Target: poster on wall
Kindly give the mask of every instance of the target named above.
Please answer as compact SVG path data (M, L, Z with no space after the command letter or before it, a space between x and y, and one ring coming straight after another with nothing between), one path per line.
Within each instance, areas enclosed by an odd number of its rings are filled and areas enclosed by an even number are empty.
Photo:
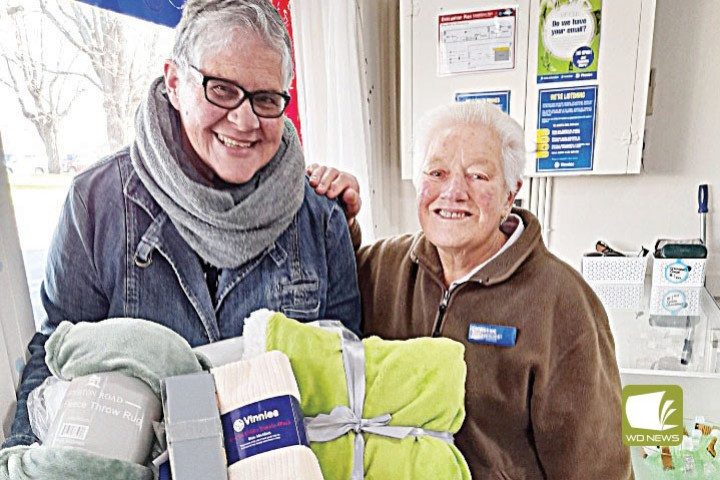
M539 90L536 172L563 171L585 171L593 169L593 156L595 140L596 109L598 86L580 87Z
M478 101L495 104L504 112L509 115L510 111L510 90L504 90L502 91L478 92L459 92L455 94L455 102Z
M438 19L438 75L446 75L507 69L513 69L515 65L515 57L517 6L505 8L440 15Z
M602 0L543 0L540 7L538 49L537 83L542 83L564 81L593 80L597 78L597 68L599 56L601 8Z

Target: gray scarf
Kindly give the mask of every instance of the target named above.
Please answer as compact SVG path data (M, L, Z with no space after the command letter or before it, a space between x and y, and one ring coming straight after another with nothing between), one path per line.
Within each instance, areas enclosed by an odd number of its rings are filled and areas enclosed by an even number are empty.
M233 190L223 190L204 185L190 178L183 170L188 159L182 148L183 140L177 113L166 97L162 76L152 83L148 96L140 105L136 117L136 138L130 150L132 164L140 179L151 195L166 213L183 238L202 259L219 268L237 268L259 254L273 243L292 222L304 199L304 161L298 137L292 123L286 119L281 144L274 156L251 180Z

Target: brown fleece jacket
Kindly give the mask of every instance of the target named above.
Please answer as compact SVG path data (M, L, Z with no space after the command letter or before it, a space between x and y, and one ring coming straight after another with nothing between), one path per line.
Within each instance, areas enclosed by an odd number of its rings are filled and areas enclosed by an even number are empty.
M445 291L442 268L436 248L421 233L382 240L357 252L359 281L363 304L364 332L390 339L403 339L432 335L436 328L441 335L465 344L467 367L466 402L467 418L455 441L465 456L475 479L583 479L622 480L632 477L629 449L623 445L621 434L621 388L613 341L606 314L596 295L574 270L549 252L542 243L538 220L526 210L513 210L522 218L525 229L518 241L474 275L470 281L459 286L451 292L444 315L439 322L439 308ZM517 327L516 346L506 347L468 342L469 326L474 323Z

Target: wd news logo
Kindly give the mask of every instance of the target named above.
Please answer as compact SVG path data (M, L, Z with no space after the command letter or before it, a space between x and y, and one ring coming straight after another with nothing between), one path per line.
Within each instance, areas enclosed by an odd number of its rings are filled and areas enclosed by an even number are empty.
M683 397L682 390L679 386L671 385L628 385L622 390L623 410L622 428L623 444L630 446L673 446L680 445L683 434Z

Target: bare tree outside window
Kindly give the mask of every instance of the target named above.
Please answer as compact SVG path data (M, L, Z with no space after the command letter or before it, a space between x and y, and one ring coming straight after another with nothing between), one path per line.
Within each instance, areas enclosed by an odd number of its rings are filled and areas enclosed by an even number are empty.
M46 261L46 252L73 175L130 143L134 133L134 113L141 99L147 92L152 78L162 75L163 60L169 55L173 37L172 29L72 0L0 0L0 124L5 154L0 160L0 167L8 170L13 205L36 323L44 317L39 292Z
M169 54L172 37L171 29L105 10L73 0L0 0L0 90L4 88L17 103L19 113L32 124L44 148L33 138L12 146L12 139L19 137L4 127L5 138L11 139L7 152L18 162L33 163L34 167L25 170L55 173L77 172L102 156L129 144L133 136L135 110L153 78L162 74L162 62ZM14 107L0 112L7 123ZM96 132L98 127L105 129L100 137ZM78 132L89 132L84 139ZM10 121L12 131L18 126Z
M0 30L4 32L0 52L1 63L5 70L4 75L0 76L0 83L13 90L24 117L33 124L43 144L47 159L46 170L51 173L59 173L61 168L58 147L58 134L60 123L68 113L74 99L83 92L76 82L70 82L67 76L56 72L62 69L72 68L73 59L62 58L50 48L53 42L48 33L46 27L49 23L39 11L39 2L12 5L2 2L0 10ZM39 171L41 166L35 166Z
M43 12L69 43L89 59L92 72L81 73L89 82L101 92L103 99L103 106L106 116L106 130L110 148L114 150L128 143L132 135L135 110L152 77L159 75L162 71L149 68L160 64L167 53L157 50L159 35L157 29L146 33L130 28L129 24L131 20L118 14L80 3L74 0L45 1L41 7Z

